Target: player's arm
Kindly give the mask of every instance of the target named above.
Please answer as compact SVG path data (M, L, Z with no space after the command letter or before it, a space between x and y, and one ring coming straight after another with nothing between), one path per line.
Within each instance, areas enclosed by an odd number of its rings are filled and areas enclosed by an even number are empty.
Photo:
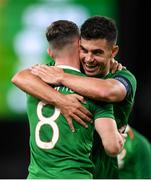
M124 85L119 81L115 79L103 79L86 77L82 77L78 78L78 77L74 75L72 76L68 75L70 74L64 73L62 77L60 79L60 83L72 89L82 95L86 94L87 96L88 97L96 100L110 102L117 102L121 101L126 97L127 91ZM77 84L77 86L74 85Z
M95 120L95 126L96 130L100 136L102 140L102 143L107 154L111 156L115 156L120 153L123 147L124 142L124 138L118 131L116 123L112 118L99 118Z
M122 134L118 131L116 122L114 119L114 111L113 106L111 103L99 102L101 103L96 103L96 109L94 115L94 122L95 128L100 137L102 141L102 143L107 154L111 156L116 156L122 150L125 139L125 134Z
M67 120L68 123L71 129L74 131L73 122L72 124L72 119L74 119L78 122L85 127L87 127L87 124L83 121L91 121L91 114L87 109L82 106L80 102L83 102L83 97L76 94L70 95L64 95L60 93L44 82L38 77L32 74L28 68L17 73L13 76L12 81L17 87L29 94L39 99L46 101L46 102L55 106L59 108Z
M50 104L57 104L57 101L61 100L61 94L55 90L36 76L35 76L32 74L31 74L29 69L25 69L25 70L20 71L15 74L12 78L12 83L14 84L19 88L25 92L27 92L29 94ZM56 99L55 99L51 97L55 95L56 97Z
M84 77L73 75L66 73L65 73L60 69L56 67L49 67L45 65L41 65L33 67L32 72L34 74L38 76L44 81L51 84L62 84L68 87L74 91L84 96L86 96L93 99L98 100L110 102L115 102L122 101L125 97L127 93L127 89L130 87L127 87L128 83L125 79L120 80L118 79L104 79L88 77Z

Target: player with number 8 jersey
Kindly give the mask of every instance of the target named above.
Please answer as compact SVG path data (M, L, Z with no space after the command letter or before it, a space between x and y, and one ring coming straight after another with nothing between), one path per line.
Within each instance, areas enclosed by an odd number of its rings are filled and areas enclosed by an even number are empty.
M89 123L87 128L82 127L82 126L75 122L74 121L74 126L76 131L73 133L64 117L57 108L47 104L27 94L27 112L29 120L30 128L30 134L31 162L30 162L28 179L36 178L69 179L67 178L74 179L72 178L81 179L88 179L93 178L92 174L94 166L92 162L89 157L91 152L93 137L94 128L94 124ZM103 102L98 104L87 99L86 103L82 104L94 115L94 120L98 118L105 117L113 118L113 110L111 105ZM58 86L54 88L64 94L71 94L75 93L70 89L64 86ZM69 69L64 69L65 72L82 76L84 76L79 70L71 67L67 68Z
M94 102L85 98L85 102L82 104L77 100L69 103L67 107L71 104L72 107L73 102L78 103L78 107L80 107L93 115L94 123L88 123L88 129L73 120L73 125L76 130L73 134L67 122L68 116L62 114L63 105L60 106L59 100L63 102L70 100L60 93L68 94L68 97L75 93L70 89L64 86L57 86L53 88L49 86L49 80L52 79L49 71L57 67L48 67L48 65L37 65L28 70L24 70L18 73L12 78L12 82L18 87L24 91L38 98L38 99L34 98L33 96L27 95L27 111L30 128L30 161L28 179L92 179L94 166L90 158L90 154L92 149L92 145L94 129L95 128L101 138L104 149L108 155L115 156L120 152L123 146L123 138L119 132L113 116L113 105L103 102ZM58 71L64 71L71 74L82 76L85 76L78 70L80 69L79 52L79 47L80 39L78 26L71 21L65 20L58 20L49 25L46 32L46 36L49 43L47 51L50 57L52 57L55 61L55 66L56 66L64 69L62 70L58 68ZM46 92L44 88L51 89L50 94L44 98L41 98L41 93ZM30 80L31 83L31 77L34 78L29 89L27 85ZM39 98L44 100L50 104L40 101ZM44 80L47 84L44 85L41 80ZM71 117L76 119L76 114ZM60 110L53 106L55 106L60 107ZM59 93L61 98L57 99ZM26 78L27 72L30 72L27 77ZM34 93L30 90L34 88ZM56 104L55 98L58 100Z

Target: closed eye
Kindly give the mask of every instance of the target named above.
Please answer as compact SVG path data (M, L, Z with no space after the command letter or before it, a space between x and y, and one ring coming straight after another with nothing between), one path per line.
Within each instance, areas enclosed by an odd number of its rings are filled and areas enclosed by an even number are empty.
M93 55L94 55L98 56L103 54L105 52L100 49L97 49L92 51Z
M87 53L88 53L88 50L86 49L82 46L80 46L80 50L82 50L82 52Z

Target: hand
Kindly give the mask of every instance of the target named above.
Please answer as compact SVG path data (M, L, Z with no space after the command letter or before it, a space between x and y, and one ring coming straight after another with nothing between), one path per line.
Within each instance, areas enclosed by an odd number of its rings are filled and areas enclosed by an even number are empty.
M121 70L124 68L126 68L124 65L123 67L121 63L117 63L119 62L117 61L113 58L110 62L110 71L111 73L115 73L116 71Z
M38 64L39 65L35 65L30 68L32 74L36 75L37 76L43 80L44 82L54 85L58 85L60 84L59 80L62 78L64 71L61 69L54 66L52 67L51 65L51 67L46 65Z
M62 100L60 100L57 104L58 108L60 108L62 114L63 114L67 121L73 133L75 130L72 120L74 119L77 122L86 128L89 126L85 123L88 122L92 122L92 114L80 103L85 103L84 98L81 96L77 94L70 94L66 95L62 95ZM85 121L87 122L84 122Z

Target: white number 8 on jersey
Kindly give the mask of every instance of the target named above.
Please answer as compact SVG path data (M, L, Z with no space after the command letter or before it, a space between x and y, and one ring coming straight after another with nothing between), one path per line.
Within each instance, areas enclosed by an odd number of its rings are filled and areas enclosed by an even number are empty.
M55 121L59 116L60 115L60 111L59 109L55 107L53 115L49 117L45 117L43 116L42 111L43 107L47 104L45 103L41 101L40 101L37 106L37 116L38 114L39 122L37 124L35 134L35 138L37 146L42 149L52 149L55 145L58 140L59 136L59 130L57 125ZM51 126L53 132L52 137L52 139L48 142L41 141L40 136L40 130L43 125L47 125L46 124L50 126Z

